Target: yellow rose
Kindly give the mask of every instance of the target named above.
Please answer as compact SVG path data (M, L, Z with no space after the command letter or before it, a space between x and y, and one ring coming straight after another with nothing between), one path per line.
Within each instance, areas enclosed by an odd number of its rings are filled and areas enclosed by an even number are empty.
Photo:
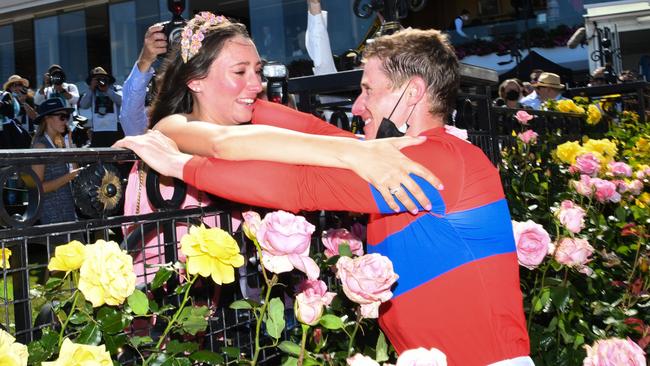
M80 268L85 258L85 247L81 242L74 240L67 244L59 246L55 248L55 256L50 261L48 268L51 271L64 271L69 272Z
M14 337L0 328L0 365L5 366L26 366L28 359L28 351L27 346L16 342Z
M595 104L591 104L588 108L587 113L587 118L586 122L591 125L594 125L601 121L602 115L599 108Z
M132 257L125 252L121 250L118 244L112 241L106 242L102 240L98 240L95 244L86 246L86 257L80 269L80 278L78 287L86 299L92 303L93 307L98 307L105 303L109 305L119 305L123 303L125 299L134 292L136 275L133 270L133 264Z
M59 355L59 358L55 361L47 362L43 362L41 366L112 366L113 363L110 357L110 353L106 350L104 345L96 346L77 344L75 344L67 338L63 342Z
M565 99L557 101L557 110L561 112L568 113L573 113L584 114L585 112L583 108L576 105L573 100L568 99Z
M600 154L609 160L613 159L616 155L618 151L616 144L607 139L590 139L583 144L584 149L590 152L595 152Z
M575 163L576 157L586 152L584 150L578 142L574 141L570 141L557 146L556 155L560 161L565 162L563 163L571 164Z
M640 155L646 155L644 156L650 155L650 140L642 137L637 140L637 141L634 148L635 153L639 154Z
M7 248L2 248L4 249L0 249L0 269L10 269L10 265L9 260L12 254L11 250Z
M199 227L195 226L191 227L188 234L184 235L181 239L181 251L187 258L187 271L191 274L198 274L204 277L210 277L218 284L226 284L234 282L235 278L234 273L234 267L241 267L244 263L244 257L240 254L240 250L235 240L226 232L218 228L212 228L208 229L202 225Z

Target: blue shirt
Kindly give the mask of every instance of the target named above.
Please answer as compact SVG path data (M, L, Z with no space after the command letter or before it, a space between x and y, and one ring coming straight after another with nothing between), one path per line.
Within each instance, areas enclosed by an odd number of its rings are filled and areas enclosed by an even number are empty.
M126 136L131 136L143 134L147 130L148 124L148 119L145 106L146 90L148 84L154 74L154 70L150 67L145 73L141 73L136 63L123 85L122 92L122 104L120 112L120 119L123 130Z

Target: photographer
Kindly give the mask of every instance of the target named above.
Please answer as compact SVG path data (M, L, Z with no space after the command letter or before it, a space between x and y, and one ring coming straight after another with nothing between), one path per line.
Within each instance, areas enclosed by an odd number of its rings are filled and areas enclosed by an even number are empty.
M14 116L13 119L22 126L25 130L29 132L33 131L32 122L37 116L37 114L33 106L33 92L27 88L29 88L29 81L26 79L18 75L11 75L3 85L4 90L12 94L14 102L14 107L17 111Z
M15 120L15 116L19 113L20 107L18 103L11 93L4 91L0 91L0 149L16 149L27 148L29 147L31 138L28 132Z
M106 72L102 67L94 67L85 82L89 85L89 91L83 95L79 102L79 108L91 110L90 118L90 125L93 132L91 142L91 147L108 147L124 136L119 120L120 109L122 102L122 96L113 85L115 81L114 77Z
M38 91L34 97L34 104L39 105L45 100L55 97L59 97L64 99L69 107L76 108L76 105L79 99L79 92L77 86L71 83L66 83L66 76L61 66L55 64L50 66L47 73L44 74L44 84Z
M146 102L147 86L155 74L152 66L158 56L164 54L167 50L167 39L163 31L163 25L159 24L154 24L148 28L144 38L144 44L140 54L131 72L125 81L123 87L123 103L120 112L120 122L124 131L125 135L129 136L142 134L147 130L148 124L148 118L146 112Z

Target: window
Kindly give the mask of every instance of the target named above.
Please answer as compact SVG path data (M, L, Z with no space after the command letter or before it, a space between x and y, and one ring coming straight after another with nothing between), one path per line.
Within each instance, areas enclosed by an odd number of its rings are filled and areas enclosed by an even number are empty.
M15 62L13 42L13 29L12 25L9 25L0 27L0 78L5 81L9 76L15 73Z

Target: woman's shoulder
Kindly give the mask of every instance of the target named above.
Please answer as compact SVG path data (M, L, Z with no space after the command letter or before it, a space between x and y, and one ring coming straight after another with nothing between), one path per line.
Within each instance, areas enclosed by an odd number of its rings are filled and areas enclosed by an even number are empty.
M165 117L156 123L153 129L156 129L161 130L159 129L166 127L164 126L175 125L181 123L186 123L191 120L190 119L188 114L184 114L178 113L177 114L173 114Z

